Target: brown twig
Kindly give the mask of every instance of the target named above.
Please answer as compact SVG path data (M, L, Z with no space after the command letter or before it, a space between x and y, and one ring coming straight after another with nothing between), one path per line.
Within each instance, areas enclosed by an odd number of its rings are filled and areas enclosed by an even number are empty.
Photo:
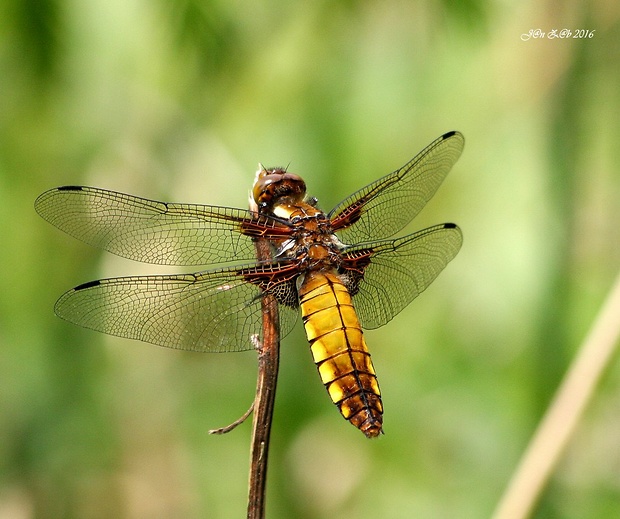
M620 335L620 274L615 283L563 381L520 462L493 516L494 519L523 519L529 516L538 498L569 440L589 400L604 369L609 363Z
M251 464L249 478L249 489L247 519L263 519L265 514L265 496L268 452L279 364L279 320L277 303L274 296L267 294L262 297L262 316L263 340L258 346L258 371L257 390L253 406L254 413L251 452ZM271 259L270 243L260 239L256 244L259 261Z
M249 416L252 412L254 408L254 400L248 410L239 418L230 424L224 427L214 429L210 429L208 432L209 434L218 435L225 434L231 431L244 422Z

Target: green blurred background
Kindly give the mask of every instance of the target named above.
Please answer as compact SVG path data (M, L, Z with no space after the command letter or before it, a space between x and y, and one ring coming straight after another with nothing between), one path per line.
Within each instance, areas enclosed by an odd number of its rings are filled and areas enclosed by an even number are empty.
M0 306L0 519L55 518L225 518L245 515L250 422L224 437L208 436L208 429L229 424L249 406L254 394L256 359L252 352L220 355L184 353L102 335L70 325L53 316L53 303L65 289L99 277L170 271L129 262L92 249L54 229L35 214L32 202L44 189L65 184L87 184L164 200L244 207L257 164L282 165L303 176L325 210L356 189L400 166L441 133L455 128L466 134L465 152L433 200L407 231L455 220L464 230L464 248L432 287L388 325L367 335L384 396L386 436L371 442L341 418L322 388L300 327L284 341L269 470L267 517L344 518L363 517L478 518L490 516L531 434L599 308L620 264L620 3L614 0L574 1L284 2L3 0L0 4ZM620 516L620 364L616 355L536 510L536 518L604 518ZM521 39L531 29L595 29L592 39Z

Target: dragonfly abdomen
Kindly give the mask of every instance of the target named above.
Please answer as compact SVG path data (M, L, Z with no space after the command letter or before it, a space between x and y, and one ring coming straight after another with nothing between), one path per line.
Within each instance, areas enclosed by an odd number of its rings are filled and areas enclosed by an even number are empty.
M382 431L382 418L383 408L376 374L364 338L359 321L351 301L351 296L346 287L334 272L310 272L306 276L299 290L300 302L304 324L314 360L317 366L321 379L327 390L330 397L345 418L358 428L368 437L377 437Z

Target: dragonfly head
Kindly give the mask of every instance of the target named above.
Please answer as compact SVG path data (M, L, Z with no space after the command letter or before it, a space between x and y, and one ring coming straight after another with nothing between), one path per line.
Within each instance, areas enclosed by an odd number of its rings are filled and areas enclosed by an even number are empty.
M262 167L257 173L252 193L254 201L258 207L259 212L270 212L277 204L294 204L303 201L306 193L306 186L304 180L299 176L288 172L282 168L266 168Z

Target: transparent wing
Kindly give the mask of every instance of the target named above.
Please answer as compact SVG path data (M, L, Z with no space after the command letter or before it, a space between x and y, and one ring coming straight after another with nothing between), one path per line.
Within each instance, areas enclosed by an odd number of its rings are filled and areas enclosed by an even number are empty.
M398 239L373 242L349 247L345 251L344 268L356 272L362 271L353 300L362 326L370 329L382 326L388 322L429 286L436 277L457 254L462 244L462 233L455 224L441 224Z
M334 229L341 240L348 244L370 241L379 237L389 237L399 231L417 215L436 191L461 154L464 144L464 138L461 133L453 131L443 135L428 146L409 162L399 169L366 186L338 204L329 214Z
M139 340L170 348L204 352L228 352L252 349L251 336L256 335L262 340L261 288L244 280L251 275L257 284L263 278L270 283L273 290L282 290L291 284L277 282L277 269L248 267L237 269L223 269L192 274L110 278L83 284L65 293L57 302L55 308L57 315L75 324L112 335ZM296 308L278 304L281 338L289 333L295 323L298 313Z
M249 261L257 258L251 236L277 239L287 235L291 230L268 216L256 216L249 212L240 209L188 204L165 203L92 187L67 186L52 189L39 196L35 202L35 209L46 220L66 233L87 243L126 258L147 263L174 265L204 265L226 262Z

